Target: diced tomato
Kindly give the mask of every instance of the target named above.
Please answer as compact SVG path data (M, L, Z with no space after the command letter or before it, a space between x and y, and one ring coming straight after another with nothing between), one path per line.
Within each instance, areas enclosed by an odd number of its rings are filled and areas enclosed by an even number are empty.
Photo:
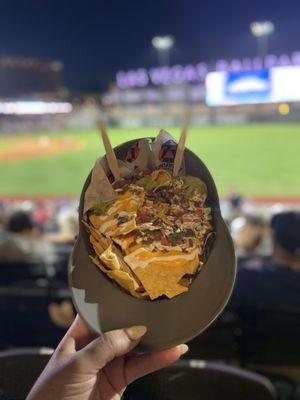
M203 212L201 208L200 210L196 211L194 215L199 218L201 218L203 214Z
M177 210L173 212L175 216L179 218L180 217L184 214L184 211L180 210Z
M169 245L169 241L167 237L167 236L164 235L161 239L161 244L166 246Z
M138 211L138 216L142 221L143 222L149 222L151 221L151 217L149 213L141 209L141 210Z

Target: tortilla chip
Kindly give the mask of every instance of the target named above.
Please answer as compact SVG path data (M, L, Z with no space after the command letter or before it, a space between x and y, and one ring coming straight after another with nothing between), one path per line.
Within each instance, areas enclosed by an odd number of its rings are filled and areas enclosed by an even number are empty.
M145 194L143 188L138 188L142 190L138 193L133 193L128 191L123 194L119 196L112 206L107 210L106 214L101 215L91 214L89 217L90 221L94 228L99 229L103 233L110 235L116 230L122 230L117 224L117 217L120 211L130 214L131 213L136 213L139 208L143 203ZM137 226L135 226L129 230L133 230ZM127 232L123 232L122 234L129 233L128 229ZM135 224L135 221L132 223ZM124 224L125 226L128 224Z
M148 295L145 291L141 291L140 287L137 283L127 272L120 270L110 270L106 268L104 264L103 265L99 259L100 258L90 256L91 259L95 265L99 267L99 269L105 273L108 277L116 282L127 291L132 295L137 298L144 298L148 296Z
M121 266L117 256L116 255L112 249L112 245L110 244L108 248L97 257L99 257L101 261L103 261L106 266L107 266L112 270L120 270Z
M96 254L99 256L105 251L105 249L100 242L97 241L94 237L95 236L90 235L90 243L91 243Z
M111 243L106 250L102 251L100 246L98 242L94 241L93 237L90 238L91 242L98 257L101 262L106 266L107 270L121 270L127 273L130 277L135 283L136 288L140 288L142 287L141 283L134 273L126 263L123 258L121 251L115 246Z
M190 252L184 253L180 250L171 249L167 252L157 251L151 251L148 249L143 247L135 251L124 257L125 262L126 262L137 277L146 291L152 299L165 295L171 298L187 290L187 287L178 283L185 274L194 274L197 270L200 263L198 256L199 254L199 249L195 248L190 250Z
M90 231L92 236L101 244L104 249L105 249L112 243L111 239L105 236L95 229L96 228L91 227Z
M115 229L109 232L110 236L115 237L113 236L125 235L131 232L136 229L136 219L133 215L132 219L131 217L127 222L120 225Z
M88 232L90 232L90 226L87 219L87 218L86 214L81 220L81 221L86 228L87 228Z
M88 224L86 221L82 220L82 222L85 226L90 234L90 240L93 240L93 242L98 242L99 244L103 249L102 251L104 251L110 244L112 242L111 239L105 236L91 225L92 224Z
M164 264L160 262L153 262L144 267L138 267L133 270L152 300L158 297L165 295L169 298L172 298L188 290L187 287L179 283L183 276L187 274L191 275L196 272L200 263L197 255L193 260L187 260L186 263L177 265L168 264Z
M148 295L145 291L141 292L137 292L138 287L136 287L136 283L129 275L129 274L124 271L118 270L119 271L113 270L115 271L108 271L107 274L111 279L115 281L121 286L132 294L134 297L141 298L148 296Z
M100 227L103 221L103 217L99 215L94 214L90 214L89 216L89 220L92 226L93 227L98 230Z
M115 215L101 215L91 214L89 217L90 222L93 228L100 232L102 234L104 234L108 236L111 236L111 232L112 232L118 228L118 221Z
M171 248L167 251L153 251L145 247L141 247L137 249L124 257L124 260L134 272L138 267L145 268L150 264L154 263L164 267L180 267L185 266L189 262L193 261L199 254L199 248L192 248L188 251L184 252L179 248ZM186 272L187 275L190 272Z
M129 254L129 253L134 251L139 248L142 247L142 243L138 243L137 244L135 235L130 233L130 234L118 236L112 238L115 243L121 247L121 248L125 253L125 255Z
M97 256L93 257L95 256L89 256L90 258L97 267L102 271L106 273L109 271L109 267L108 269L100 260Z
M155 170L150 174L151 178L155 181L156 185L156 188L153 190L156 190L162 186L170 184L172 177L169 172L164 169L158 169L160 170Z

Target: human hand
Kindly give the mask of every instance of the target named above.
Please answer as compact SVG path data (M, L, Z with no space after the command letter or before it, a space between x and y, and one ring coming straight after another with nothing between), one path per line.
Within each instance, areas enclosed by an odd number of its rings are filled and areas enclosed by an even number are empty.
M140 339L146 332L146 327L139 326L107 332L101 336L93 339L93 336L78 315L70 328L53 354L48 364L28 395L27 400L119 400L127 385L140 377L167 366L175 361L189 349L185 344L160 352L149 354L127 354L138 344Z

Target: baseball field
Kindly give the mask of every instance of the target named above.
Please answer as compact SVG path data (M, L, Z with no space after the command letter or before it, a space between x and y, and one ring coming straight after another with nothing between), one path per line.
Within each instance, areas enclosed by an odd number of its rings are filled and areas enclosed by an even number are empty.
M198 127L190 128L186 145L201 158L210 170L215 180L218 189L221 195L225 195L233 186L246 196L300 197L300 125L262 125ZM0 195L77 195L80 191L86 177L92 167L97 156L103 155L104 151L98 132L94 131L71 131L56 132L51 134L42 132L33 134L4 135L0 136ZM120 129L114 128L109 130L110 137L113 145L117 145L125 141L140 137L155 136L158 132L157 128L134 129ZM179 127L166 129L177 139L180 132Z

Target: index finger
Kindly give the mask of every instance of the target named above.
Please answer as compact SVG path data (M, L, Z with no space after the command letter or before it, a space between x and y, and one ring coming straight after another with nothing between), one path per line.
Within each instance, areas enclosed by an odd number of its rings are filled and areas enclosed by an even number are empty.
M88 327L78 314L77 315L75 319L72 324L63 338L61 342L62 345L70 338L74 339L76 346L76 351L80 350L81 349L91 342L96 336Z

